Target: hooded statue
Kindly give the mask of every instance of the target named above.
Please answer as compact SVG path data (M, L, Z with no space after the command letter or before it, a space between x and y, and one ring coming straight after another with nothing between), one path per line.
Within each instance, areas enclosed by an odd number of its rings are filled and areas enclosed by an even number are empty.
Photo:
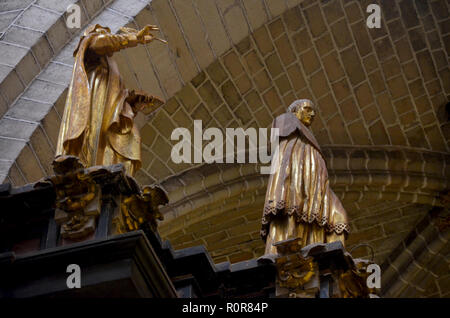
M160 99L142 92L126 89L121 79L117 65L111 57L114 52L141 44L148 43L155 39L148 31L159 29L149 25L139 31L128 28L121 28L122 34L111 34L110 28L94 25L87 28L80 40L74 53L75 61L57 144L56 156L71 155L77 156L86 167L97 165L109 165L119 163L123 164L128 174L133 175L141 167L141 141L139 132L134 122L137 112L146 108L146 114L153 111L163 104Z
M312 122L315 115L314 104L309 100L296 100L289 108L289 112L276 117L271 128L279 128L280 142L272 160L272 173L269 178L263 214L261 234L266 243L265 255L277 255L274 243L290 239L299 239L302 247L315 243L327 243L340 240L344 244L346 234L350 231L346 212L338 198L330 187L326 165L318 143L308 127Z

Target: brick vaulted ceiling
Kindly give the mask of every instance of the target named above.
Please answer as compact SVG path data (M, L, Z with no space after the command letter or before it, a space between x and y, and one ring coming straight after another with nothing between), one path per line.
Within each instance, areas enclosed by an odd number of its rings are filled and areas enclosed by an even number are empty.
M450 88L448 61L450 49L449 10L447 0L433 1L279 0L169 0L99 1L94 9L83 2L86 24L99 23L116 30L121 26L141 27L148 23L160 25L159 36L169 41L169 46L156 43L127 50L114 55L127 86L142 89L164 98L166 102L159 112L138 117L143 143L143 166L136 178L143 184L160 183L169 193L170 205L164 209L166 217L159 230L177 248L205 244L216 262L227 261L236 262L261 255L263 246L258 234L267 179L254 164L174 164L170 159L172 129L179 127L192 128L194 119L202 119L204 127L268 127L275 116L282 113L291 102L298 98L311 98L317 103L319 111L312 129L324 151L333 188L340 197L349 214L353 232L348 241L349 249L360 243L370 243L379 265L401 257L394 253L405 241L434 206L442 206L438 194L447 189L450 176L450 129L448 99ZM8 28L0 46L17 47L37 60L36 77L30 75L24 60L8 63L8 74L1 82L0 161L0 178L17 186L37 180L51 172L50 166L73 62L71 55L79 34L74 32L66 45L51 45L58 40L53 25L41 36L49 41L53 54L41 63L38 43L27 50L26 44L15 44L10 30L20 29L20 20ZM445 295L449 284L442 268L420 263L438 291L427 285L409 287L417 295ZM380 3L382 12L381 29L368 29L365 24L366 8L369 3ZM39 11L48 1L29 1L27 10ZM448 249L431 254L443 255L448 274ZM361 248L354 251L354 256L369 256L368 250ZM448 232L438 234L440 242L448 243ZM13 85L16 76L22 86Z

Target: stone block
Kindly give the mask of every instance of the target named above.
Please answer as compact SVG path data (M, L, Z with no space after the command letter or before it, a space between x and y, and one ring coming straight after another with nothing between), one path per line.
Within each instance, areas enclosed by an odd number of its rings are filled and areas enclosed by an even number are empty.
M39 65L31 52L27 52L29 53L17 64L16 71L25 85L28 85L37 74L39 73L40 69Z
M398 126L400 125L396 125L388 128L388 134L390 138L392 144L397 145L401 145L405 146L407 145L405 136L404 135L402 129Z
M369 75L369 80L372 88L375 94L377 94L385 90L386 88L384 79L380 71L376 71Z
M330 119L327 123L327 127L330 133L330 135L332 139L335 144L351 144L350 138L349 138L345 128L344 122L338 113L335 116Z
M198 92L207 106L213 109L217 107L221 104L222 104L222 99L210 81L206 81L198 90Z
M252 35L255 42L262 56L264 56L269 53L273 51L274 48L272 44L272 41L268 41L269 35L269 34L265 26L263 25L254 31Z
M320 35L327 30L325 23L319 6L315 5L308 8L304 11L307 22L313 36L316 37L320 36Z
M359 58L355 48L353 46L341 52L341 58L348 75L350 79L350 84L355 85L363 81L366 77Z
M249 1L243 1L243 4L245 9L247 13L247 18L249 22L252 29L254 30L260 27L268 20L267 13L263 1L251 0Z
M66 26L66 24L64 18L59 18L52 26L52 27L47 30L46 35L47 38L51 46L55 53L59 51L70 39L70 34Z
M374 104L371 105L362 110L363 117L367 125L371 125L374 121L380 119L380 115L377 108Z
M422 75L425 81L426 82L436 77L436 71L430 54L427 50L416 54L417 59L421 72Z
M172 133L172 132L175 128L167 114L163 111L159 110L153 118L152 117L151 123L162 136L169 139Z
M226 32L224 25L220 22L222 21L215 3L211 1L207 0L200 0L196 2L197 8L199 12L206 29L208 33L208 37L211 43L211 45L217 56L221 56L225 51L229 49L231 44Z
M400 61L400 63L403 63L412 59L413 57L411 49L408 41L406 37L405 37L396 42L395 45L397 55Z
M407 138L410 145L417 145L420 147L425 148L429 148L429 146L424 134L423 128L419 126L417 126L405 132Z
M268 127L271 125L272 121L273 118L271 116L265 108L261 108L261 109L255 112L254 115L258 123L259 127L263 128L264 127Z
M254 74L260 70L263 66L263 65L255 50L251 50L247 55L245 55L244 59L248 68L250 72L250 74Z
M251 90L246 96L245 94L245 99L251 110L255 111L262 107L263 104L260 96L255 90Z
M227 69L234 79L244 71L244 70L239 58L234 51L231 51L231 52L224 56L223 61L224 64Z
M21 139L27 141L28 141L30 137L36 128L38 124L29 122L18 120L8 118L4 118L0 120L0 136L5 137Z
M248 92L253 86L252 82L251 81L248 76L244 74L243 76L236 80L236 85L239 91L242 95ZM265 72L264 70L263 72Z
M367 130L364 126L361 120L358 120L348 125L348 130L355 145L367 145L371 144L368 134Z
M344 8L347 18L347 20L350 22L348 23L353 23L362 19L363 17L361 13L361 11L357 2L352 2L347 5Z
M398 76L387 80L387 82L388 88L391 95L394 99L404 96L408 94L408 90L404 80L402 76Z
M228 123L233 119L233 115L231 113L228 109L226 105L222 105L214 114L214 118L216 118L219 123L220 123L221 127L227 127Z
M241 103L236 109L234 112L234 113L239 120L240 120L241 124L245 126L246 124L250 123L253 118L248 108L245 104L246 103Z
M61 121L61 117L58 114L54 107L51 107L44 119L42 121L42 127L43 127L53 146L56 148L59 131Z
M25 185L27 182L20 171L16 164L14 163L11 167L9 171L8 177L11 181L14 187L15 185L16 187Z
M287 28L288 31L292 31L293 32L298 30L304 23L301 13L301 12L298 6L296 6L289 9L283 13L283 19Z
M58 14L51 12L35 6L31 6L26 10L23 13L20 17L15 23L16 25L25 27L40 31L45 32L57 21L59 17Z
M389 145L390 143L386 130L381 120L378 120L368 128L371 136L372 142L376 145Z
M300 59L302 63L303 69L307 75L312 73L319 69L321 67L320 62L314 49L311 49L305 52L306 53L301 54Z
M9 72L9 73L3 80L0 84L0 92L4 97L8 105L12 104L19 94L23 92L24 88L24 86L22 82L18 76L15 70L13 70Z
M333 36L338 48L343 48L347 46L351 43L353 42L353 40L350 31L348 27L347 22L345 19L341 19L330 27L332 32Z
M46 81L50 81L50 82L68 86L70 82L72 74L72 68L68 66L57 63L49 63L47 67L39 74L38 79L41 79Z
M275 88L270 88L264 95L263 93L263 98L266 105L273 111L277 110L282 104L281 100Z
M172 173L167 167L160 159L156 158L155 158L151 164L147 171L150 176L158 181L163 179L168 176L172 174Z
M325 73L321 70L313 75L310 80L310 83L311 89L314 95L318 98L330 91L330 89L325 76Z
M238 105L241 99L240 94L231 80L229 80L223 84L221 88L222 95L228 105L233 109L234 109L236 105Z
M382 64L382 67L384 75L385 76L387 80L388 79L401 73L401 67L396 57L395 57L388 60Z
M360 117L359 112L359 110L353 98L349 98L339 103L339 106L342 114L346 122L350 122Z
M295 49L297 53L300 53L312 47L312 42L308 32L307 33L307 29L303 28L305 29L302 29L293 36L292 38Z
M253 48L253 42L251 41L249 36L247 36L235 46L236 49L240 55L242 55L246 53L252 48Z
M53 51L46 37L41 37L37 42L32 48L32 50L41 68L43 68L52 57L53 55ZM67 57L66 61L68 65L73 65L73 54L71 57ZM70 52L73 53L73 50Z
M23 97L34 100L47 103L52 103L52 104L56 101L66 88L65 86L51 83L40 80L36 80L32 82L32 83L24 93Z
M345 99L351 94L349 86L348 86L346 78L343 78L343 79L339 81L332 84L333 91L337 101L339 102Z
M299 91L306 87L306 82L303 76L302 72L300 68L297 64L294 64L288 68L287 71L288 74L291 82L295 91Z
M0 54L2 57L2 63L10 66L13 67L19 63L25 56L28 52L29 51L25 48L2 42L0 42Z
M92 18L97 14L104 4L102 1L103 0L82 0L84 6L90 18Z
M277 18L277 19L273 21L268 24L268 28L272 38L274 39L278 38L281 34L285 33L284 26L281 18Z
M192 114L192 118L195 120L198 119L202 120L204 126L205 125L206 126L211 119L210 111L205 106L204 104L200 104L193 112Z
M192 1L176 0L171 2L172 3L183 29L186 39L189 43L197 60L197 61L202 69L214 61L214 55L208 43L206 31L202 26L200 18L197 14Z
M163 1L156 1L151 4L155 14L158 16L158 20L160 24L161 29L167 38L169 48L175 53L176 59L176 63L183 79L186 81L190 81L198 72L197 65L186 43L185 39L171 8L169 2Z
M23 46L27 47L31 47L44 35L40 32L31 30L23 28L18 26L12 25L4 35L3 38L6 42L14 43Z
M39 180L45 176L45 172L43 171L39 162L34 152L31 147L27 144L22 150L16 160L17 165L20 170L28 183L35 182Z
M399 4L403 22L405 24L406 28L410 28L419 25L420 22L418 18L417 13L415 10L414 5L412 1L402 0Z
M344 16L344 12L341 6L341 2L339 1L331 1L327 3L322 7L323 13L324 11L325 18L328 24L332 24L333 23L337 20Z
M427 46L424 32L422 28L416 28L408 31L409 40L414 51L417 52L423 49Z
M363 22L358 22L358 23L351 26L353 35L356 43L356 45L361 56L363 57L372 52L373 52L373 50L368 33L367 32L367 28L365 25L365 21L361 21Z
M384 61L388 59L390 57L394 55L394 50L391 43L389 39L389 37L385 37L373 42L374 43L374 48L380 61Z
M278 77L275 81L276 86L278 89L278 90L282 97L283 96L289 91L292 89L292 88L289 82L288 78L284 73L282 76Z
M281 60L284 65L289 65L295 61L296 57L288 38L285 34L275 41L276 46Z
M266 64L269 72L273 79L274 78L276 77L284 71L280 60L277 54L275 53L273 53L265 59Z
M55 154L55 150L50 143L42 127L38 126L35 130L33 134L30 139L30 143L40 163L43 168L46 176L53 174L52 164Z
M380 109L380 111L384 121L388 124L391 124L395 122L397 116L395 112L394 113L394 108L391 101L391 98L387 92L383 92L383 93L377 96L377 103Z
M272 0L265 0L265 2L270 13L272 17L275 17L281 14L287 9L286 5L284 1Z
M369 84L365 81L364 83L355 88L354 90L357 101L360 108L363 108L368 105L374 102L372 94Z

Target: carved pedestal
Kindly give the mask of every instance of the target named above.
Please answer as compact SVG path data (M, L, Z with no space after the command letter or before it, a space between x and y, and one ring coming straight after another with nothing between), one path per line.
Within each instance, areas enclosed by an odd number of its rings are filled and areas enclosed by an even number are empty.
M368 298L374 296L375 290L368 287L366 283L368 275L366 268L371 262L365 260L353 259L349 253L347 253L340 242L335 242L324 244L312 244L302 248L300 246L301 239L291 239L274 244L277 249L278 255L275 260L277 270L276 285L276 297L285 298L356 298Z
M71 156L60 156L53 163L55 175L47 178L35 185L37 187L49 183L53 185L56 195L54 220L57 226L55 236L56 241L54 245L63 245L95 238L105 238L112 235L138 230L143 224L147 224L152 230L156 232L157 220L161 220L162 216L159 212L158 207L168 202L165 192L157 187L146 186L141 189L132 176L127 175L122 164L84 168L77 157Z

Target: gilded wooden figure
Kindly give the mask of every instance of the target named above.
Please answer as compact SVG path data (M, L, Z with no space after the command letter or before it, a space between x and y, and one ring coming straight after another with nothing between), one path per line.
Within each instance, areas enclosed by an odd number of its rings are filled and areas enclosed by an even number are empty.
M350 231L346 213L340 201L330 187L326 165L318 143L312 133L308 128L312 123L316 111L313 103L308 99L294 101L289 107L288 112L277 117L273 123L273 128L279 128L280 142L272 160L272 173L269 178L263 215L261 235L266 242L265 256L276 255L276 249L272 244L289 239L301 238L299 245L304 246L314 243L325 243L340 240L344 244L345 236Z
M56 156L71 155L78 157L85 167L122 163L129 175L133 175L141 167L141 139L134 119L139 111L152 112L164 103L156 97L142 92L126 89L121 79L117 65L112 58L113 53L126 48L148 43L156 39L150 32L159 28L149 25L139 31L129 28L121 28L121 34L111 34L110 28L94 25L87 28L80 40L78 46L74 52L75 61L57 145Z

